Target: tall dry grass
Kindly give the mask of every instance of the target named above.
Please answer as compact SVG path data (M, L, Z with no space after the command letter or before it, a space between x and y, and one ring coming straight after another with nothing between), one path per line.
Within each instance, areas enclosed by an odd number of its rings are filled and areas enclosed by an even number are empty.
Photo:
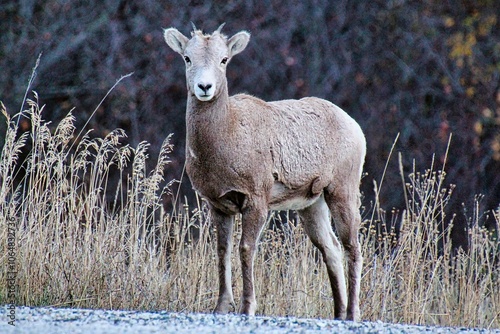
M213 227L201 200L191 203L175 201L175 212L164 212L163 200L176 200L170 191L174 184L163 181L163 170L168 167L169 137L165 140L155 169L146 171L147 142L134 147L119 144L124 132L117 129L104 138L91 139L88 134L75 134L74 116L70 113L54 128L42 119L43 113L35 95L23 115L31 120L32 131L19 136L16 121L10 120L0 162L0 304L7 303L6 291L7 245L8 221L16 221L16 304L21 305L50 305L95 308L131 309L160 309L172 311L209 312L215 304L217 295L216 252ZM365 227L360 235L365 260L362 282L361 310L363 319L405 323L500 328L500 303L497 229L496 234L481 228L479 214L472 216L469 230L470 250L455 252L451 246L450 231L453 221L444 211L453 189L445 184L445 172L432 166L421 174L414 169L409 175L401 174L404 185L398 190L405 193L406 207L402 212L385 212L377 201L370 210L365 210ZM327 275L320 255L308 239L292 213L269 216L279 224L271 224L261 239L255 273L260 314L332 318L333 304ZM237 219L233 257L235 299L242 293L237 247L242 225ZM29 155L21 161L19 152L26 147L31 147ZM123 182L112 181L112 174L118 174ZM493 212L498 226L500 214Z

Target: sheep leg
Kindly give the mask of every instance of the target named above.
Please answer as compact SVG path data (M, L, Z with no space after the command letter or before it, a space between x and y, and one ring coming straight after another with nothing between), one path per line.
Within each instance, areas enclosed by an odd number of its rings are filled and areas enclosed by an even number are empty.
M327 268L328 275L330 280L332 292L334 300L334 315L336 319L346 319L347 295L345 277L343 265L343 255L341 246L332 229L328 206L325 201L323 195L313 204L305 209L298 211L299 218L302 223L307 234L313 243L320 251Z
M266 222L267 214L267 208L263 206L258 207L254 206L250 206L242 212L242 235L239 247L242 270L243 282L243 289L240 312L247 315L255 315L255 313L257 306L254 287L254 273L253 268L257 245L261 232Z
M217 304L214 313L219 313L224 314L235 310L235 306L232 289L231 274L231 260L232 242L233 234L234 216L229 216L212 209L211 214L212 219L217 229L217 244L219 271L219 295Z
M331 211L336 230L342 243L344 250L347 254L348 274L348 294L347 319L350 320L358 321L360 317L359 300L360 287L362 266L363 262L358 236L358 232L361 222L361 216L359 212L359 190L354 188L349 190L335 189L333 192L325 191L325 199Z

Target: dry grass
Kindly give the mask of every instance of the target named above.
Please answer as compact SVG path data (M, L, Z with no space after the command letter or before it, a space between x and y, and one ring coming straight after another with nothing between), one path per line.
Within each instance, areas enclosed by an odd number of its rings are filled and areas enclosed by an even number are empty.
M24 113L32 121L32 131L16 139L17 123L10 121L0 163L0 304L6 304L7 223L14 220L16 228L17 305L51 305L96 308L131 309L165 309L171 311L208 312L215 306L217 290L216 257L213 227L202 202L175 204L179 209L172 213L164 213L162 201L172 199L161 172L168 166L169 138L164 143L156 168L146 172L147 142L135 148L120 145L120 138L126 134L118 130L101 139L92 139L88 136L76 135L71 113L54 129L41 119L42 114L35 96ZM454 220L443 213L452 190L444 185L444 172L432 168L427 171L403 176L406 208L403 212L384 212L376 202L373 210L366 210L366 225L361 238L365 261L362 284L361 309L363 319L405 323L500 328L500 303L498 253L498 235L480 228L478 214L471 218L470 251L453 254L448 223ZM263 234L256 263L256 282L260 314L331 318L333 314L333 303L326 271L318 253L292 215L270 216L280 221ZM241 230L238 222L233 258L235 299L240 297L241 287L237 246ZM20 150L27 145L32 149L24 162L19 159ZM113 182L109 175L117 173L127 182ZM15 182L16 176L23 174L22 181ZM498 225L500 215L498 211L494 213ZM114 194L109 202L109 193Z

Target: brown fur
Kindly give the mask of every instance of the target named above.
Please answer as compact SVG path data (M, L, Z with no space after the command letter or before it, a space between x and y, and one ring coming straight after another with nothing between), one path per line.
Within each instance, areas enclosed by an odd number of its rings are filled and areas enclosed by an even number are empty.
M342 110L328 101L316 98L265 102L255 97L243 94L229 97L224 62L243 50L248 42L249 34L242 31L229 39L217 31L211 35L194 32L190 40L173 28L165 30L165 38L169 46L186 58L186 77L188 86L186 166L189 177L194 187L210 204L212 221L217 225L220 282L219 297L215 312L225 313L235 306L231 289L230 257L234 216L241 212L243 225L240 246L243 280L243 294L240 309L242 313L253 315L257 306L253 282L253 262L257 243L269 210L296 209L310 239L320 250L327 267L335 303L335 318L359 319L359 295L362 261L357 234L361 220L359 212L359 185L366 148L364 136L358 124ZM349 290L347 294L342 261L341 243L347 253ZM331 220L332 218L341 242L332 231Z

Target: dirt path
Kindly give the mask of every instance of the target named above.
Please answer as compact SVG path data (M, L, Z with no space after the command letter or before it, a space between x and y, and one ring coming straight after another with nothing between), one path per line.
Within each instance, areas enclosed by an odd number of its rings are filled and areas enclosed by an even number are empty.
M335 333L464 333L492 333L492 331L475 329L411 326L378 322L364 322L356 323L344 321L313 319L302 319L290 317L248 317L236 315L217 316L210 314L189 314L162 312L91 310L83 309L55 308L37 308L19 307L15 309L15 327L9 324L11 313L7 306L1 306L0 311L0 333L88 333L93 334L106 333L110 334L135 333L173 333L177 334L190 333L200 334L211 333Z

